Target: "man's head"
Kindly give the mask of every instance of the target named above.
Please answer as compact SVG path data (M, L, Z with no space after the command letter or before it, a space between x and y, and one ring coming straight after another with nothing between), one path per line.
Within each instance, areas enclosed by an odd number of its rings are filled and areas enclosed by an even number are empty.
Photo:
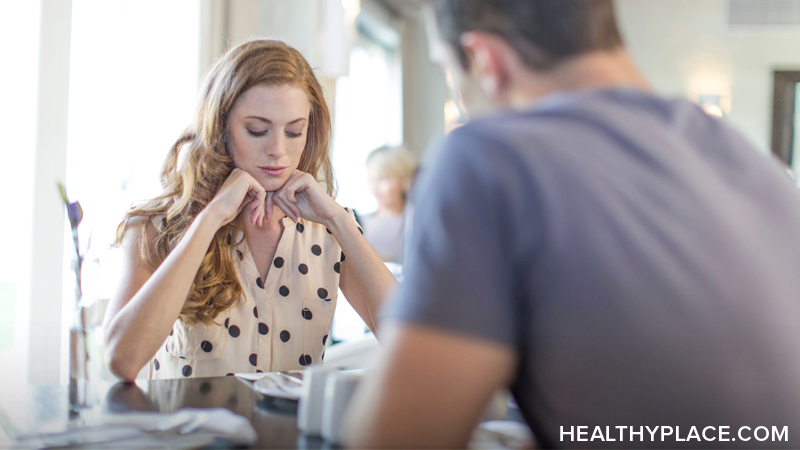
M579 56L592 53L618 50L622 44L615 18L612 0L429 0L435 16L431 38L440 42L443 62L454 72L453 79L473 78L494 103L506 103L504 91L520 72L543 74L554 71L564 63Z

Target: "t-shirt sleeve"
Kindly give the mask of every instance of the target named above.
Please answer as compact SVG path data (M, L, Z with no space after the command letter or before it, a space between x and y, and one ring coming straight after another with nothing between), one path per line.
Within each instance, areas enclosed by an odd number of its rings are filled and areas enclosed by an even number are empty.
M414 191L414 215L404 268L404 280L395 296L380 313L383 320L419 324L515 346L518 341L517 308L519 291L512 225L511 198L513 187L506 178L509 174L509 162L496 154L501 144L462 129L451 132L431 164L424 172Z

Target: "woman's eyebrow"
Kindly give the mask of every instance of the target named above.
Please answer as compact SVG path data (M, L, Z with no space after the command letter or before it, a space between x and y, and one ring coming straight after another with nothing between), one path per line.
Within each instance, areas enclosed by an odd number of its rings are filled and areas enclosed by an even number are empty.
M272 121L266 118L258 116L247 116L246 119L254 119L259 120L270 124L273 122ZM289 125L303 121L308 120L304 117L302 117L294 120L288 123L288 125Z

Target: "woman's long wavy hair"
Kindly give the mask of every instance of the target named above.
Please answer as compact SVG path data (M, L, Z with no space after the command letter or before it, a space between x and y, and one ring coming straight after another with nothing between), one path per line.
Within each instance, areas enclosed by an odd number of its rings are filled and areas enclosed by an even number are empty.
M227 117L238 97L255 85L281 86L288 85L304 89L311 103L306 145L297 168L313 175L323 184L330 195L335 196L334 180L329 151L331 128L330 114L319 83L307 61L297 50L280 41L257 39L245 42L231 49L215 64L204 80L194 121L170 149L161 171L162 195L132 207L125 215L117 230L117 244L120 245L127 230L134 224L144 222L144 227L151 227L154 219L161 218L154 241L142 230L139 248L142 260L152 267L158 267L184 236L194 219L207 206L234 168L233 158L226 147ZM234 251L241 242L244 230L235 219L218 230L202 261L180 315L184 324L192 326L198 323L211 324L219 313L235 305L243 293L234 267Z

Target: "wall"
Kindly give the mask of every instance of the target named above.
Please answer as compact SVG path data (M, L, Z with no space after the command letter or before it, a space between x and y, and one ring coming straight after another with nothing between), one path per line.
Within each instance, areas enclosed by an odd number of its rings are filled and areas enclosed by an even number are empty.
M404 141L409 148L421 158L427 157L428 149L444 135L444 104L450 97L442 70L430 63L426 33L420 9L405 10L403 26L401 32L403 68L403 101Z
M771 137L772 93L772 72L776 69L800 69L800 28L772 27L742 27L730 28L726 23L726 2L722 0L616 0L617 12L625 41L633 57L659 93L670 95L690 95L700 93L729 94L730 108L728 119L739 129L763 152L769 152Z

